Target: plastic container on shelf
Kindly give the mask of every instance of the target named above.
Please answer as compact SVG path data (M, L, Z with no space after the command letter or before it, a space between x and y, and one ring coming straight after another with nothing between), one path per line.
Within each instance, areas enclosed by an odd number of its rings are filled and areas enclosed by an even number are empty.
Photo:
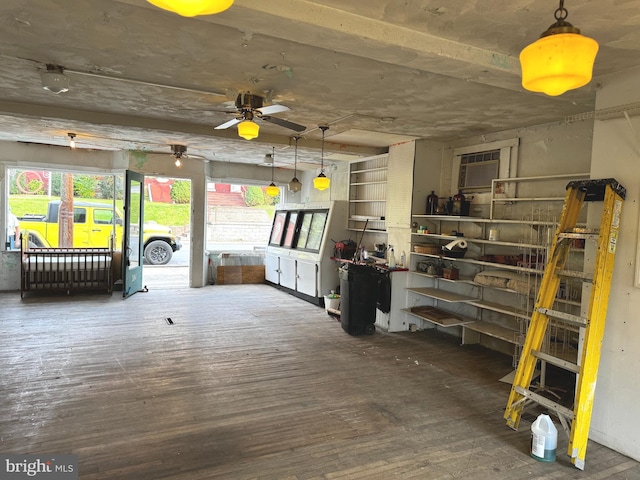
M531 442L531 455L534 459L545 462L554 462L556 459L557 435L557 430L550 417L545 414L540 414L531 426L532 437Z

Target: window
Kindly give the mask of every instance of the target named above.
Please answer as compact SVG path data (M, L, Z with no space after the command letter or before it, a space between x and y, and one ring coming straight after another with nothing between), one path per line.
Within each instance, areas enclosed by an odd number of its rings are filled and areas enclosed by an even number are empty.
M81 224L86 223L86 209L84 208L76 208L78 207L74 208L74 224Z
M491 150L493 151L479 152L461 155L458 183L458 189L463 190L491 188L491 181L498 176L500 157L500 150Z
M455 192L459 190L465 193L472 193L491 192L491 181L496 178L509 178L516 175L517 169L517 147L519 143L517 139L489 143L454 149L452 184L451 190Z
M113 224L113 220L114 214L112 210L95 209L93 214L94 216L94 224L100 224L109 225Z

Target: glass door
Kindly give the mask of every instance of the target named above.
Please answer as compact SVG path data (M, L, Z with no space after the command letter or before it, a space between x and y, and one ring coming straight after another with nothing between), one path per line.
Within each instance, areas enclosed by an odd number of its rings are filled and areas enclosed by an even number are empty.
M128 298L142 289L143 273L143 237L142 239L144 216L144 175L127 170L126 177L124 208L124 240L122 273L123 271L123 297Z

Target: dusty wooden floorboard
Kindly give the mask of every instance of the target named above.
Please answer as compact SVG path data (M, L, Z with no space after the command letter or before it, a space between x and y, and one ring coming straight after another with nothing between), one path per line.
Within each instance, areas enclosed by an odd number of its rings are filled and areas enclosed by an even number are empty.
M454 339L432 332L348 336L324 310L265 285L229 285L197 289L153 288L124 301L118 296L29 297L21 301L18 294L0 294L0 390L0 452L71 453L79 455L81 479L195 480L214 479L447 479L460 477L478 479L581 478L640 479L640 464L591 441L584 473L574 469L565 453L567 441L560 432L557 463L540 463L528 456L529 424L525 421L520 432L510 431L502 418L509 387L497 380L511 370L511 359L479 347L458 345Z

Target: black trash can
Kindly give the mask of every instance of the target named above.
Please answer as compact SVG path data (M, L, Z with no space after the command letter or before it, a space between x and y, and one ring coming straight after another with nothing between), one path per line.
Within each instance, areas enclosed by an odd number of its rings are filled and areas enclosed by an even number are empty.
M341 302L341 325L346 332L352 335L373 334L375 330L375 325L378 291L378 284L380 273L373 267L364 265L344 264L339 271Z

